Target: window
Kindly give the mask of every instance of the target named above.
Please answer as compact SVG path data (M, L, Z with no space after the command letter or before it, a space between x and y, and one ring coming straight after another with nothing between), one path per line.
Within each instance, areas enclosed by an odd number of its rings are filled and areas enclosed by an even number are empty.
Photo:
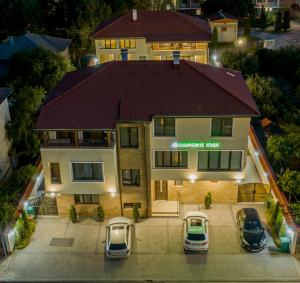
M139 186L140 184L140 178L139 169L124 169L126 170L122 170L122 181L123 185L131 186L129 185Z
M199 151L198 154L198 170L201 171L211 170L214 171L224 170L229 171L240 171L241 169L242 157L242 151Z
M156 168L160 168L167 167L167 168L172 167L177 167L186 168L187 166L187 151L155 151L155 166Z
M154 135L157 136L175 136L175 118L169 117L160 117L158 118L154 118Z
M135 49L136 47L136 40L134 39L121 39L120 42L120 48Z
M95 194L74 194L75 204L99 204L99 195Z
M61 183L60 168L59 163L50 163L50 170L51 184L59 184Z
M138 128L134 127L121 127L120 130L120 139L121 147L131 147L138 148Z
M72 163L73 176L73 180L76 181L103 181L103 168L102 163L94 163L90 162L92 163Z
M211 136L227 136L231 137L232 135L232 129L233 119L231 118L212 118L212 123Z
M109 49L115 49L117 48L117 44L116 40L112 40L114 39L110 40L101 40L100 47L100 48Z
M104 145L106 145L108 144L107 139L107 133L106 133L103 131L90 131L92 132L83 131L82 136L83 139L79 142L86 144Z
M138 205L137 206L140 210L141 206L141 203L124 203L123 207L125 208L123 209L132 209L134 205Z
M221 29L222 32L226 32L227 31L227 27L226 26L222 26Z
M139 56L139 60L142 61L148 60L147 59L147 57L145 56Z

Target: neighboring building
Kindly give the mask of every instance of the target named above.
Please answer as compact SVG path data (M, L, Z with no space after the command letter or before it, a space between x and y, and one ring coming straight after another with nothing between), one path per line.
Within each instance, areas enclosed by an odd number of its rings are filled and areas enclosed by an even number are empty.
M205 20L200 19L173 11L137 11L135 10L115 19L111 19L100 24L96 29L92 36L95 41L96 54L100 63L116 60L121 60L121 49L128 49L128 60L172 60L172 53L175 49L181 51L181 58L201 63L208 63L209 52L208 47L208 42L210 41L211 33L208 24Z
M0 44L0 77L4 75L8 70L10 61L14 54L31 49L39 47L44 49L49 50L66 58L69 59L69 47L71 43L71 39L60 38L44 35L40 35L27 32L25 35L17 37L9 36L7 42Z
M207 17L212 33L215 27L216 28L218 35L218 42L233 42L237 40L238 28L238 20L233 16L229 14L222 11L219 11L219 12L212 14Z
M192 15L201 15L202 13L202 4L207 0L174 0L176 9L180 11L181 12L186 13Z
M9 95L13 92L12 89L8 88L1 88L0 86L0 180L4 177L11 166L11 164L9 156L9 152L11 145L6 136L6 131L5 127L6 123L10 120L10 115L8 101L7 99Z
M214 203L236 203L238 196L238 183L242 181L247 182L246 168L249 161L248 150L248 135L251 117L258 116L259 112L240 72L179 59L179 55L175 52L173 61L115 61L69 73L49 95L38 118L37 129L43 133L43 145L41 149L42 162L45 174L46 191L52 195L57 195L58 210L60 215L67 215L71 204L75 204L79 214L95 214L97 205L102 203L107 216L122 214L131 216L133 203L137 203L143 216L176 214L179 202L188 203L199 203L204 201L205 194L210 190Z
M275 12L280 8L287 8L291 9L291 6L294 4L298 4L299 6L299 0L254 0L255 6L255 7L257 10L258 15L260 15L261 9L263 5L264 7L267 12Z

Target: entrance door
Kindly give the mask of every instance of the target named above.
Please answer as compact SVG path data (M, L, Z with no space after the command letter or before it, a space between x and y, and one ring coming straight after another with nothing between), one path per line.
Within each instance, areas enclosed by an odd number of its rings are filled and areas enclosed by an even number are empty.
M155 182L155 200L168 200L168 182L164 180L162 181L158 180L156 181Z

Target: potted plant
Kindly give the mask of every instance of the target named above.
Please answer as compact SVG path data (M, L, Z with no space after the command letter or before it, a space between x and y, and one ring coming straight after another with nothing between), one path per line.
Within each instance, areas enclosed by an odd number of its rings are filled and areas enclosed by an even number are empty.
M208 209L210 208L212 203L212 199L211 192L208 192L205 197L204 204L205 204L205 208Z
M100 204L97 208L97 217L99 222L103 222L105 217L105 214L102 206Z
M132 213L133 217L135 223L139 222L140 215L139 213L137 204L135 204L133 205L133 209Z
M74 205L71 205L71 207L69 211L69 216L72 222L72 223L76 223L77 221L77 214L76 209Z

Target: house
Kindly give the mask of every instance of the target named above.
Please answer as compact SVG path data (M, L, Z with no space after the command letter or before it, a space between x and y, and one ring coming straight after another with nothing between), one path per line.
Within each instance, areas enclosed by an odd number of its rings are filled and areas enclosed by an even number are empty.
M280 8L286 8L291 9L292 5L298 4L298 5L300 4L299 0L255 0L254 2L256 10L257 10L257 14L260 15L260 14L262 7L263 6L267 12L271 12L271 13L275 12Z
M9 36L7 42L0 44L0 77L4 75L8 71L9 65L11 59L16 53L20 52L39 47L53 52L62 56L67 59L69 59L69 48L71 43L71 39L60 38L44 35L40 35L27 32L25 35L17 37Z
M238 28L238 20L233 16L229 14L222 11L219 11L219 12L212 14L207 17L212 33L215 28L217 30L218 38L218 42L224 43L225 42L233 42L237 40Z
M175 0L175 6L178 11L192 15L201 15L202 11L202 4L207 0Z
M173 11L138 11L134 10L120 17L102 22L96 29L92 36L95 41L95 46L96 54L100 63L116 60L121 60L121 49L128 49L128 60L172 60L172 52L175 50L181 51L181 58L201 63L208 63L209 52L208 46L211 36L210 28L205 20L200 19Z
M107 216L124 214L131 217L133 204L138 204L142 216L161 215L178 215L178 202L193 203L203 202L206 193L211 191L214 203L236 203L238 196L238 184L249 177L246 175L249 158L247 154L248 138L251 117L259 116L259 112L241 73L233 70L219 68L186 60L179 60L180 54L174 52L174 61L114 61L68 73L48 96L41 110L36 127L43 135L41 154L45 177L46 190L49 195L56 196L59 215L67 215L71 205L75 204L77 210L80 215L95 215L97 205L101 203Z
M9 156L9 152L11 145L9 141L7 140L5 124L10 120L10 115L8 101L7 99L9 96L13 91L12 89L8 88L2 88L1 86L0 91L0 180L5 176L11 166L11 164Z

